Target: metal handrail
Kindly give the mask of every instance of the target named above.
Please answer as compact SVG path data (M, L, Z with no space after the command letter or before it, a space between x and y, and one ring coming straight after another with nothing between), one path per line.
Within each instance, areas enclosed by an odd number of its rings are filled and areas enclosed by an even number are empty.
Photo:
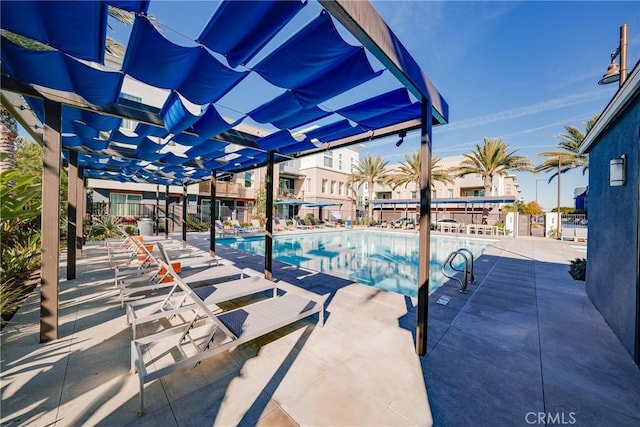
M466 293L468 283L475 283L474 268L474 258L472 252L465 248L461 248L450 253L443 264L441 270L443 275L449 279L456 280L460 285L459 291L462 293ZM461 256L464 260L464 269L462 270L456 268L453 263L457 256ZM447 263L451 269L457 272L463 272L463 281L453 275L449 275L446 270Z

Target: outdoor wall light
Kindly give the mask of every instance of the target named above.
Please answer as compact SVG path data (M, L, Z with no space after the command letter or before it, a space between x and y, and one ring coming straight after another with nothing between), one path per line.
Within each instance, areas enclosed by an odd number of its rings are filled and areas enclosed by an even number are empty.
M606 73L602 77L598 84L603 85L619 81L619 85L622 86L627 76L627 58L628 36L627 37L628 28L627 24L620 27L620 39L619 46L616 51L612 52L611 57L611 62ZM616 61L616 57L620 56L620 66Z
M610 186L622 186L625 184L626 176L625 172L626 166L626 155L624 154L619 158L610 160Z
M406 137L406 131L402 130L404 131L400 131L398 135L401 138L395 143L396 147L399 147L404 141L404 137Z

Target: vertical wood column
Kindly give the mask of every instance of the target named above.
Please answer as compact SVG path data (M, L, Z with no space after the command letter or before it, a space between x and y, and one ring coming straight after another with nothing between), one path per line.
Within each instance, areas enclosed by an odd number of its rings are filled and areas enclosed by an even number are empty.
M40 342L48 342L58 338L58 305L59 283L59 250L60 196L61 142L61 103L45 100L45 122L43 152L42 195L42 211L41 226L42 238L41 296L40 315Z
M215 253L215 217L216 195L217 186L216 179L216 171L212 171L211 177L210 196L210 255L215 258L216 254Z
M265 227L266 231L265 238L265 278L272 281L272 260L273 238L273 185L274 163L274 154L272 150L267 153L267 168L265 177L266 191L266 222Z
M168 240L169 238L169 206L170 194L169 185L167 184L165 188L165 239Z
M420 221L419 244L418 283L417 314L416 341L416 351L418 355L423 356L427 353L428 308L429 301L430 245L431 203L431 164L432 142L431 101L423 97L421 104L422 110L421 143L420 150L421 160L420 183Z
M67 215L68 219L67 224L67 270L66 274L67 280L72 280L76 278L76 242L78 215L78 153L70 149L69 154L68 177L68 194Z
M186 249L187 243L187 213L188 193L187 182L183 183L182 210L182 247Z
M158 183L156 186L156 196L155 217L155 235L158 236L159 234L159 212L160 214L159 207L160 188Z
M79 166L78 171L78 186L77 190L78 206L78 216L76 239L76 248L78 254L82 254L82 252L84 241L84 220L86 216L86 188L84 174L84 168Z

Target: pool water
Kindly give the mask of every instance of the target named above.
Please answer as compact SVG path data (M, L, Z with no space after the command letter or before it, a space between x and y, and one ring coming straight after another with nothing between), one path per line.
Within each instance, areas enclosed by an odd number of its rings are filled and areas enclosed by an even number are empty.
M418 235L383 231L361 230L344 230L346 231L275 235L273 247L273 258L279 261L390 291L413 297L417 296L418 270ZM430 280L429 293L433 292L447 280L441 273L441 265L452 251L463 247L469 249L476 258L489 246L495 243L495 240L431 236ZM221 244L229 246L245 252L264 255L264 236L216 240Z

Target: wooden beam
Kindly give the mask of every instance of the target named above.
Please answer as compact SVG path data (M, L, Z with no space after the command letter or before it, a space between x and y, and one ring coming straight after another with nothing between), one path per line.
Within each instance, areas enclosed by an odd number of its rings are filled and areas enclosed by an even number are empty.
M443 124L448 122L448 105L444 99L408 51L383 20L370 2L346 0L319 0L320 4L330 13L410 91L417 99L428 98L432 105L431 115L436 118L438 123Z
M423 124L421 130L421 143L420 150L421 160L420 183L420 214L418 278L417 318L416 337L416 351L419 356L424 356L427 350L429 292L430 256L431 192L431 164L432 142L432 127L429 115L431 104L427 98L422 98L422 114Z
M48 342L58 338L58 304L59 282L59 261L60 187L61 151L61 118L62 104L45 100L45 124L43 148L42 197L42 214L41 225L42 241L41 294L40 317L40 342Z
M210 199L210 255L215 258L215 216L216 194L217 187L216 178L216 171L214 170L211 174Z
M274 178L274 154L272 150L267 153L267 166L265 178L266 190L266 222L265 226L266 231L265 238L265 278L268 280L272 280L273 263L272 262L273 240L273 198L274 186L273 182Z
M78 204L78 153L74 151L69 151L68 182L67 227L67 280L72 280L76 278L76 247L77 226L79 213Z
M182 247L186 249L187 243L187 215L188 193L188 188L186 183L183 183L182 208Z

